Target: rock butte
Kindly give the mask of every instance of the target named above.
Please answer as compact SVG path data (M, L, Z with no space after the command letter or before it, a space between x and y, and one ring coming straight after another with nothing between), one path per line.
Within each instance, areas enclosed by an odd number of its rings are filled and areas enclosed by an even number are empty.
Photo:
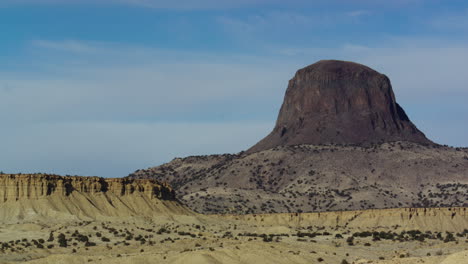
M290 80L280 112L275 127L270 134L246 152L250 153L273 148L277 146L308 144L320 145L325 144L358 144L358 145L399 141L405 141L426 144L433 144L410 120L401 106L396 102L390 81L386 76L366 66L351 62L332 60L323 60L297 71L294 77Z

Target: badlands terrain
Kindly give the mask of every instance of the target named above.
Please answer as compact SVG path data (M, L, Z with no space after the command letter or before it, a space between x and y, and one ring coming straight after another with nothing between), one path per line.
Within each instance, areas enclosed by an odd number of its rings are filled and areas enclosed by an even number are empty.
M2 188L0 192L0 263L207 263L416 263L436 263L453 264L468 263L468 208L444 208L392 209L311 213L258 214L234 215L201 215L193 212L182 205L171 195L171 191L159 183L142 180L105 179L94 177L62 177L54 175L1 175Z

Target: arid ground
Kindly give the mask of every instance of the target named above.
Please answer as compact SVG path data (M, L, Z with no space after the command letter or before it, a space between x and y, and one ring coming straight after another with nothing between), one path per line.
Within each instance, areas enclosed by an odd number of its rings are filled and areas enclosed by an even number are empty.
M5 223L0 226L0 263L149 263L364 263L431 263L457 264L468 263L468 216L466 208L395 209L299 214L281 214L206 216L193 214L166 214L154 218L134 217L121 218L110 217L106 220L79 220L61 221L57 218L46 221L30 221L14 223Z

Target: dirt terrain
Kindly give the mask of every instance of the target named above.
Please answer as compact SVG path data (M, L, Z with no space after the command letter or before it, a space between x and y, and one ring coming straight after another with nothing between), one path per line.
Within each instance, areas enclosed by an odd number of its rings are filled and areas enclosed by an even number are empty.
M123 220L117 217L110 217L106 220L78 221L63 221L59 218L48 221L30 221L0 225L0 263L204 263L431 263L460 264L467 263L468 258L468 216L466 208L440 209L402 209L302 214L230 215L217 216L189 215L175 215L170 218L157 218L151 219L136 217Z

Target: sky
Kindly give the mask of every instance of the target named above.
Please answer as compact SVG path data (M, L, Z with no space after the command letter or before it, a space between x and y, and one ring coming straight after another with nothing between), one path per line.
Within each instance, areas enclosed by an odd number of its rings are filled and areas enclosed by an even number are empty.
M439 143L454 146L468 146L468 1L462 0L244 0L0 0L0 150L0 171L7 173L47 172L61 174L112 177L123 177L136 170L158 165L178 157L224 153L235 153L247 149L269 133L273 127L289 80L297 70L322 59L350 60L367 65L388 76L391 80L397 100L415 124L431 139Z

